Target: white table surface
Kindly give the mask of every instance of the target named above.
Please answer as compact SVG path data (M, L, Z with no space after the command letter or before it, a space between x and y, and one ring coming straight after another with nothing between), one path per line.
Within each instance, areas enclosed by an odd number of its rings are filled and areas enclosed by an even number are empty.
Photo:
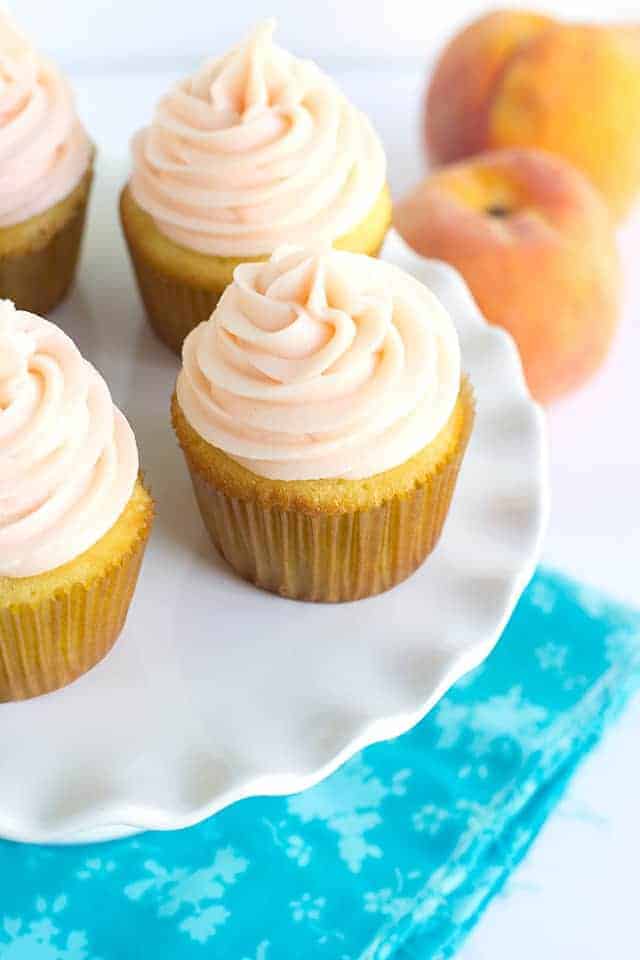
M636 864L640 853L638 742L640 738L640 701L636 701L580 770L562 803L544 828L538 841L500 896L496 897L458 956L463 960L562 960L566 958L631 960L638 957ZM620 236L626 272L625 308L618 337L606 366L589 385L550 409L552 512L543 560L556 567L604 589L623 600L640 605L639 569L640 543L640 427L640 271L637 258L640 241L640 209L624 228ZM398 196L424 172L418 118L425 73L419 65L405 61L398 66L382 61L365 65L346 61L327 64L350 97L370 114L386 145L392 191ZM80 111L102 157L125 157L131 132L149 117L156 96L194 63L188 60L172 63L149 61L114 70L78 67L72 75Z

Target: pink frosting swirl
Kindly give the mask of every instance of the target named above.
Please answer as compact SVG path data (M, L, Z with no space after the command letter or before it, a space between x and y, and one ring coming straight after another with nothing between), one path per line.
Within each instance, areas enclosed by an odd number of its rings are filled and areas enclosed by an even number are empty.
M259 27L248 41L221 58L207 63L195 76L184 81L159 102L152 125L138 133L132 141L133 171L130 186L136 202L153 217L159 229L175 243L212 255L249 257L269 254L282 243L333 242L359 224L372 209L385 182L386 164L381 144L366 117L348 102L331 81L312 63L296 59L272 43L273 21Z
M22 577L40 574L72 560L96 543L116 522L133 492L138 472L138 456L135 438L125 418L114 406L104 380L81 355L71 340L55 325L31 313L16 310L12 302L0 300L0 576Z
M54 65L38 56L16 29L7 14L0 11L0 228L19 223L49 208L73 191L88 168L91 150L89 141L78 119L69 87Z
M268 263L241 264L209 321L198 326L184 342L182 370L177 383L177 399L188 421L205 440L221 449L257 475L284 480L335 478L365 478L402 464L429 443L445 425L456 403L460 382L460 352L456 330L444 307L426 287L393 265L364 256L331 250L316 252L286 249L276 252Z

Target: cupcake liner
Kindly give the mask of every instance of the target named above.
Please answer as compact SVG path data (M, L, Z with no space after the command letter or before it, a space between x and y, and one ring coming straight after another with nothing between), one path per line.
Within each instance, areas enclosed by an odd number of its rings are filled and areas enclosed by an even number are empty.
M130 256L143 302L149 322L157 336L173 351L179 354L184 340L188 333L200 323L209 319L223 291L207 289L190 284L157 269L149 263L142 252L137 249L135 242L130 235L126 234Z
M437 468L412 490L396 495L378 507L346 512L322 513L282 508L231 496L217 487L187 459L196 498L206 527L215 546L237 573L262 588L292 599L325 602L339 602L356 600L388 590L408 577L433 550L441 534L473 423L473 403L471 389L465 380L463 395L468 407L462 429L455 445Z
M0 702L26 699L63 687L88 671L108 653L122 630L135 588L149 533L146 526L130 551L88 584L73 583L40 601L20 603L0 608Z
M79 258L90 191L91 177L90 173L84 192L71 216L44 244L15 254L9 253L0 255L0 297L13 300L18 308L42 315L46 315L65 298L73 283Z

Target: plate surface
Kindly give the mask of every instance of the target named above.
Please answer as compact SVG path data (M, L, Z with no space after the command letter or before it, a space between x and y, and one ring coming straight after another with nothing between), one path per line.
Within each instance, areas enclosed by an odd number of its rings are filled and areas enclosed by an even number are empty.
M253 795L291 793L314 784L367 744L402 733L422 718L453 682L489 654L535 566L547 512L546 440L542 414L527 394L515 346L506 334L485 324L459 276L446 265L416 258L394 234L389 237L383 255L426 281L452 313L460 334L464 365L477 393L477 421L439 548L413 577L387 594L356 603L332 606L295 603L264 593L238 579L216 555L204 532L183 463L169 423L168 406L178 367L177 359L155 340L144 322L117 223L116 197L123 174L113 166L98 176L79 284L71 300L53 316L105 376L138 435L143 465L158 505L158 516L126 630L107 659L70 687L33 701L0 706L0 836L30 842L70 842L105 839L145 829L173 829L193 824L236 800Z

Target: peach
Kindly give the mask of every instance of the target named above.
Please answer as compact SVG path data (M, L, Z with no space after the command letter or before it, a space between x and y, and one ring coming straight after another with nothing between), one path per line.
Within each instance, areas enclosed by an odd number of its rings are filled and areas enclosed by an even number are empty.
M425 123L428 148L434 163L454 162L480 150L525 145L552 151L568 159L599 187L616 218L624 216L640 187L640 28L566 24L531 14L504 10L486 16L468 26L450 42L438 62L427 94Z
M428 150L435 163L453 162L486 149L488 136L487 125L487 107L505 64L514 53L530 39L549 27L553 22L550 18L532 13L511 11L495 11L473 22L453 37L439 58L427 92L425 121Z
M463 275L486 319L509 330L519 347L525 373L532 395L545 403L580 385L598 369L606 355L616 326L620 291L620 270L612 217L601 197L584 176L559 157L540 151L515 148L486 153L436 171L395 207L395 225L406 241L420 254L449 262Z

